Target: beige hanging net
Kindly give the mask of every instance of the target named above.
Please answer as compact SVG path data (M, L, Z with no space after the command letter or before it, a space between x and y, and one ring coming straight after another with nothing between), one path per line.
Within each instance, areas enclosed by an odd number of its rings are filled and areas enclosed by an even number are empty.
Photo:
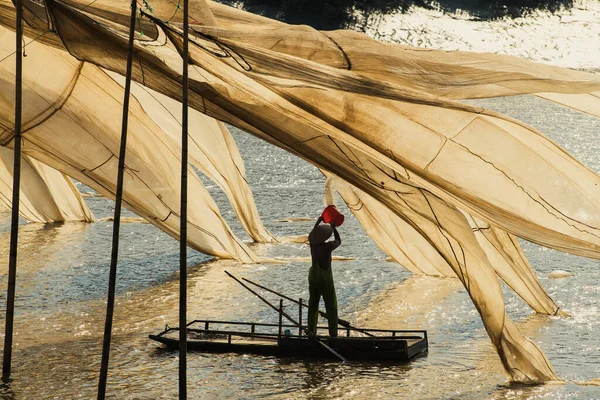
M338 191L380 247L410 270L435 275L456 275L465 286L508 373L513 381L535 382L559 379L541 350L521 334L506 314L498 275L536 311L554 315L561 312L541 286L516 241L516 236L552 248L600 260L600 178L536 129L490 110L459 103L460 99L532 94L599 117L600 76L538 64L507 56L430 50L380 43L361 34L342 31L320 32L305 26L290 26L211 2L192 1L190 44L190 106L203 114L241 128L312 163L341 181ZM99 68L125 75L129 6L128 0L68 1L47 0L43 3L26 2L27 42L33 40L25 68L25 153L108 195L113 191L123 88ZM132 101L124 199L129 208L177 237L177 172L179 148L165 123L154 119L158 105L147 104L139 90L140 102ZM182 43L181 12L168 0L143 1L135 42L133 79L141 85L177 101L181 100ZM257 258L231 232L198 179L191 180L190 244L207 253L253 263ZM9 1L1 0L2 57L9 53L14 12ZM11 100L0 102L0 144L10 147L12 137ZM0 79L3 100L14 86L14 71L4 62ZM218 123L223 138L216 136L214 151L231 159L238 157L222 143L229 138ZM248 203L238 184L231 186L231 196ZM175 107L175 103L157 97L160 107ZM243 214L255 215L251 204ZM269 233L261 232L262 240L271 240ZM204 166L199 151L195 162ZM48 67L36 69L36 60ZM218 172L226 168L211 162Z
M28 221L45 223L75 221L88 222L94 221L94 217L71 179L58 171L28 156L23 156L21 160L21 174L22 182L20 186L20 215ZM10 209L12 202L13 169L14 157L14 152L6 147L0 147L0 200Z

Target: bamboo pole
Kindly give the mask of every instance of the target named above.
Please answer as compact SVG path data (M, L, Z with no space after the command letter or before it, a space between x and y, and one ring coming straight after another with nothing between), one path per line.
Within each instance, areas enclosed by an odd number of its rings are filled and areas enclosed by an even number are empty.
M108 371L111 339L116 287L116 277L118 256L120 224L126 151L129 105L133 56L133 48L135 28L136 8L137 4L136 0L131 0L131 10L126 77L123 105L122 122L122 128L120 146L118 167L117 182L113 228L110 269L109 272L109 281L106 316L103 343L101 366L97 396L98 400L105 399Z
M298 302L299 310L299 330L298 335L301 336L302 336L302 326L303 320L302 322L303 313L303 309L302 298L299 298Z
M179 313L179 400L187 400L187 305L186 301L187 297L187 179L188 157L188 65L189 61L188 48L188 16L189 12L188 7L188 0L184 0L183 5L183 54L182 111L182 145L181 168L181 192L180 227L180 290Z
M10 379L11 372L13 332L16 280L17 254L19 218L20 190L20 171L22 132L21 133L22 117L22 57L23 23L22 19L23 13L22 0L15 0L16 14L16 68L15 91L15 119L14 152L11 227L9 258L8 285L7 291L4 346L2 379L6 382Z
M278 333L278 345L280 345L283 332L282 330L283 320L283 301L284 300L280 299L279 308L279 314Z

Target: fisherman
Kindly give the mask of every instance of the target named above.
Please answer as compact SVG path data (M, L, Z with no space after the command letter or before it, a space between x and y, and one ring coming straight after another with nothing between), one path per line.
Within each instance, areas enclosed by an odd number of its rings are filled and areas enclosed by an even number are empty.
M326 224L321 224L323 218L319 217L314 227L308 237L311 253L312 265L309 271L309 291L310 295L308 311L308 330L315 335L319 312L319 304L321 296L323 296L328 322L330 337L337 337L338 314L337 309L337 302L331 265L332 259L332 251L341 245L341 239L334 223ZM326 242L331 236L333 232L334 237L334 241Z

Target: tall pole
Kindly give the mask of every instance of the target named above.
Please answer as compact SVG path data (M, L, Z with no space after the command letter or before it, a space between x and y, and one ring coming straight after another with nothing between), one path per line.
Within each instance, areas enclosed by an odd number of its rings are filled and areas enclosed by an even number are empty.
M123 104L122 123L122 128L120 146L118 167L117 182L113 228L111 255L111 260L109 274L109 286L108 291L106 316L102 350L101 369L100 373L97 398L101 400L105 399L108 371L111 339L114 310L117 266L119 242L120 223L123 189L127 136L129 104L132 71L133 51L133 47L135 28L136 9L137 5L136 0L131 0L131 12L126 73L126 78Z
M182 146L181 169L181 192L180 227L180 277L179 332L179 399L183 400L187 399L187 298L187 179L188 157L188 57L188 0L184 0L183 5L183 71L182 94Z
M14 146L14 156L12 198L11 228L9 258L8 284L6 306L5 333L2 378L4 381L8 381L11 371L13 330L16 278L18 234L20 194L20 172L21 150L22 87L22 34L23 30L22 21L22 0L15 0L16 14L16 68L15 91L15 123Z

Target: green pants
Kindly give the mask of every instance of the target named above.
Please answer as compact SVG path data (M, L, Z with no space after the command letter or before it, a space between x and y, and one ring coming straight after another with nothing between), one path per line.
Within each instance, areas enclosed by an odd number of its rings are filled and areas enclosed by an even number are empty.
M338 314L337 307L337 301L332 272L332 268L323 269L316 265L312 265L309 271L309 291L310 295L308 311L308 329L312 332L316 334L316 329L319 313L319 302L322 295L325 304L330 337L337 337Z

